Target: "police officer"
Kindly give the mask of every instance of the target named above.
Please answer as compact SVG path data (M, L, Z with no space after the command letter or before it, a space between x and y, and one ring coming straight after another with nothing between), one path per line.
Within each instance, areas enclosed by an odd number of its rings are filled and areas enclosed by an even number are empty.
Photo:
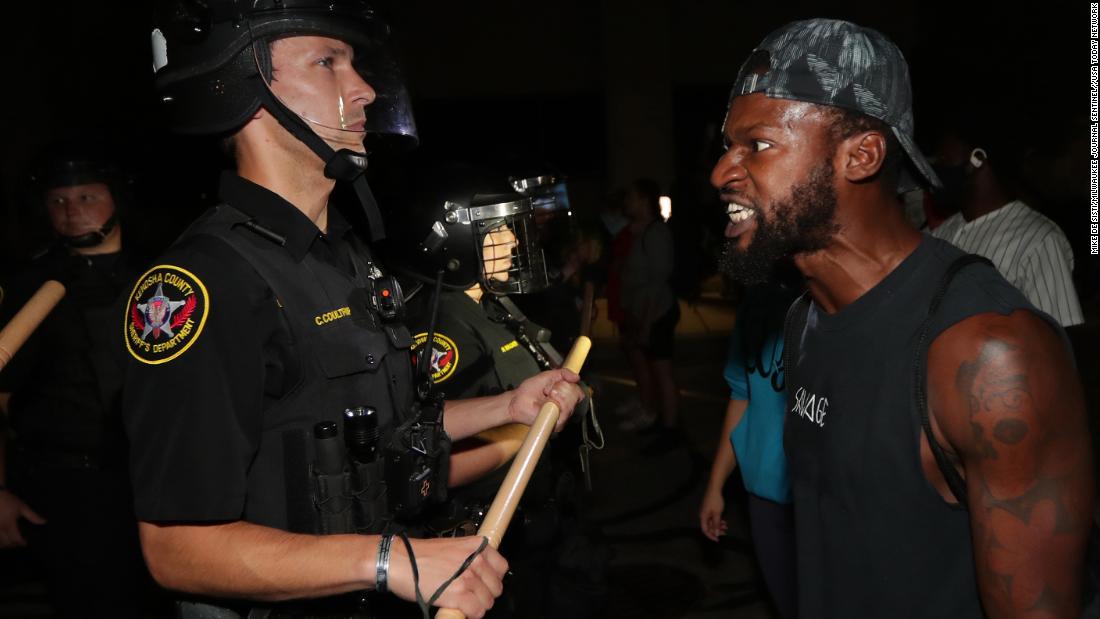
M524 195L504 186L487 171L468 165L450 162L423 174L388 222L402 231L385 248L388 263L407 279L406 293L415 351L425 348L435 318L430 349L432 381L450 397L474 397L500 393L560 362L545 330L525 320L508 295L543 291L549 284L536 213L555 211L552 195ZM490 613L491 618L547 616L560 514L557 497L558 474L545 452L504 543L513 556L511 585ZM469 456L468 468L451 470L450 481L455 488L447 503L434 511L429 526L437 535L464 535L475 531L502 482L507 464L527 432L525 426L515 426L458 442L453 449ZM441 290L437 301L433 286L438 276Z
M124 414L133 445L131 466L142 545L154 578L167 587L237 609L270 605L269 616L359 616L361 595L352 610L324 597L370 589L482 616L501 590L506 561L477 539L394 540L386 499L432 494L446 465L416 468L413 488L381 481L344 455L330 456L328 439L366 436L339 424L356 410L373 416L387 454L408 446L407 460L385 460L387 477L441 441L428 429L435 420L409 416L413 398L408 331L400 321L400 294L328 199L337 181L350 183L364 205L372 239L382 237L382 222L363 178L365 134L416 135L386 42L388 29L367 6L356 0L227 1L171 3L153 33L155 81L175 128L192 133L229 135L237 173L223 175L219 196L225 203L203 215L132 288L123 333L128 356ZM441 427L456 440L508 422L531 422L543 402L554 399L568 416L581 395L572 372L544 372L499 396L445 404ZM327 469L337 485L351 477L357 485L352 494L315 483ZM354 500L352 525L342 535L328 525Z
M36 167L30 194L37 218L47 218L56 237L49 247L20 270L0 313L0 324L5 324L39 286L49 279L62 281L68 293L0 374L0 406L8 415L15 440L8 446L12 467L7 476L0 462L0 548L29 544L33 555L44 566L52 602L60 616L138 616L142 586L147 579L139 552L125 470L126 452L120 413L121 374L114 354L119 324L113 304L139 271L130 253L123 250L119 214L129 197L127 178L105 153L92 145L59 144L49 148Z

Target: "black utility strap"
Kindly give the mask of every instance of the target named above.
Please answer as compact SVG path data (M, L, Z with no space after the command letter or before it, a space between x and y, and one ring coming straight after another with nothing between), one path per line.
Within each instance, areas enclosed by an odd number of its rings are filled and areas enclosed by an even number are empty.
M799 349L799 340L806 326L810 304L809 290L799 296L789 307L784 324L784 338L783 361L784 382L788 387L794 384L793 379L793 369L798 356L794 353Z
M965 481L933 434L926 392L926 373L929 332L936 314L950 284L957 273L966 266L977 263L983 263L993 267L992 263L987 259L978 255L970 254L958 258L950 264L944 273L929 306L926 318L920 327L913 364L914 378L914 405L920 417L922 427L938 466L958 504L966 508L966 486Z

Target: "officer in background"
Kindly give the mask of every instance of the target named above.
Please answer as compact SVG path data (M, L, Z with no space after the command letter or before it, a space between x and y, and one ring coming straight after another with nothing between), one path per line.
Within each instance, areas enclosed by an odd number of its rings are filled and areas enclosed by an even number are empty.
M33 555L44 568L52 602L59 615L67 617L107 616L124 617L138 616L148 578L139 551L126 472L126 447L120 413L121 374L114 354L119 324L114 304L139 271L135 259L123 248L120 215L130 200L128 180L106 153L88 145L60 144L49 149L36 167L30 193L36 219L48 219L56 238L46 250L20 269L0 311L0 324L4 324L46 280L59 280L67 289L66 295L0 374L0 407L10 421L12 440L7 446L10 468L7 472L0 461L0 547L29 545Z
M387 263L407 279L403 286L408 300L408 323L414 334L413 351L424 349L435 317L433 343L430 350L432 381L450 397L475 397L502 393L544 370L561 364L560 354L549 344L549 332L527 320L507 295L535 293L547 289L549 280L540 238L546 218L557 216L553 194L525 185L506 187L487 171L463 164L447 164L423 174L388 220L397 241L385 244ZM540 461L504 543L504 552L521 559L513 561L509 586L488 617L528 617L555 616L550 597L563 500L570 502L572 491L571 474L551 464L549 450ZM454 489L447 503L434 511L428 527L436 535L469 535L475 532L499 488L510 461L527 433L526 426L516 425L460 441L453 449L478 461L478 469L449 478ZM576 413L584 420L588 399ZM438 276L441 289L437 299L434 288ZM569 460L576 461L575 440ZM495 469L495 473L480 479L473 478Z
M414 140L415 129L398 71L387 46L388 28L362 1L336 0L181 2L166 4L153 33L155 83L176 130L226 136L238 169L223 176L219 194L224 203L203 215L133 287L127 306L123 337L128 357L124 415L133 446L131 468L142 546L154 577L164 586L195 597L179 603L183 615L259 613L269 617L393 616L381 608L390 598L364 592L390 593L419 604L454 607L480 618L502 590L506 561L478 538L410 540L403 534L444 484L448 469L461 472L467 464L461 454L449 459L446 444L509 422L531 423L544 401L558 402L564 422L582 396L571 371L544 372L499 396L442 404L424 381L414 390L401 293L329 200L337 181L350 185L364 208L372 242L384 236L382 220L364 179L366 134Z

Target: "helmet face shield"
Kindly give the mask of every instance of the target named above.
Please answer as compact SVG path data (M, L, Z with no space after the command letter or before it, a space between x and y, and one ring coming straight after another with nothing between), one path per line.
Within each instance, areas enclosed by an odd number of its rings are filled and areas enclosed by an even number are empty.
M535 212L529 199L477 206L469 208L471 223L476 227L475 242L482 251L479 279L484 290L497 295L530 293L545 289L550 284L544 257L539 240L539 228L535 219Z
M260 105L264 89L323 138L362 152L362 134L415 146L417 135L402 72L391 44L390 29L364 0L159 0L152 35L155 84L177 130L188 133L209 134L235 131L245 124ZM329 40L329 50L302 50L301 41L291 46L280 42L309 37ZM334 69L327 84L321 71L307 71L309 61L315 69ZM312 58L293 56L295 52L314 54Z
M279 37L273 40L254 40L252 47L254 61L265 86L277 101L308 124L310 128L334 147L363 151L363 142L368 133L389 141L397 137L416 144L416 128L399 66L384 39L379 41L377 33L365 32L360 36L343 35L342 39L333 36L304 33Z

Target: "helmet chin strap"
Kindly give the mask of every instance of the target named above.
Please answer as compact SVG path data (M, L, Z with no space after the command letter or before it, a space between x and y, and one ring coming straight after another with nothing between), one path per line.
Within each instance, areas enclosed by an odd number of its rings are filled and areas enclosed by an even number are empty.
M263 105L281 125L296 138L307 146L325 162L324 173L327 178L351 183L365 212L372 242L386 238L382 214L364 175L367 165L367 154L346 149L334 150L298 115L289 109L272 94L268 88L262 88L260 98Z
M89 232L81 235L71 236L59 236L63 244L67 247L73 249L84 249L94 247L102 243L113 230L118 222L117 215L113 214L99 230Z

